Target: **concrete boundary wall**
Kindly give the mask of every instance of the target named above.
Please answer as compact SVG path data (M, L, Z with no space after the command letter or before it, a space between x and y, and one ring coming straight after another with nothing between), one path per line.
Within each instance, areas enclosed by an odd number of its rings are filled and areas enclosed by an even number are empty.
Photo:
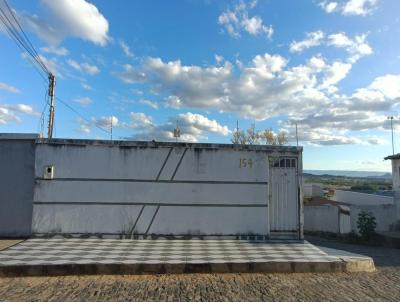
M348 208L341 206L326 204L327 205L309 206L304 206L304 215L305 223L304 227L305 231L316 232L327 232L341 234L345 234L351 232L350 214Z
M0 237L29 237L31 234L31 229L34 186L35 141L38 135L33 134L26 134L22 135L14 134L0 134L0 181L1 185L0 192Z
M353 205L366 206L382 205L389 204L393 204L393 197L373 194L369 194L357 192L341 190L335 190L335 193L331 200L333 200Z
M268 156L282 156L299 157L302 148L290 147L252 146L241 147L232 145L134 142L106 142L71 140L54 140L50 141L38 141L36 147L34 208L32 226L34 234L109 234L148 235L152 234L173 235L226 236L249 234L268 236L269 232L268 204L269 196L268 180L269 170ZM53 167L53 177L49 180L45 172L48 167ZM300 212L298 216L302 220Z
M389 231L391 227L396 221L396 209L394 205L381 205L377 206L350 206L351 218L351 227L354 232L358 232L357 226L358 214L362 211L374 214L373 215L376 219L377 226L376 227L376 231Z

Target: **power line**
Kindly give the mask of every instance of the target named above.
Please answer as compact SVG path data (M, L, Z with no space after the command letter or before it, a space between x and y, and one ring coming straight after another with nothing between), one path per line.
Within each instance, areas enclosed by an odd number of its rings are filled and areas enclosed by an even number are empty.
M56 97L57 100L72 111L89 124L92 125L93 125L99 129L107 133L108 134L110 134L110 131L98 125L84 116L84 115L79 112L74 108L70 105L58 97Z
M20 24L17 19L15 15L12 10L8 4L6 0L3 0L5 3L15 22L18 26L24 37L33 51L38 60L47 72L48 73L50 73L43 61L35 49L33 45L25 33L25 32Z
M47 76L51 73L40 57L27 36L23 30L22 27L18 21L12 10L8 4L6 0L3 0L4 5L5 3L4 10L0 5L0 21L5 25L6 30L10 37L17 45L21 50L25 50L42 70ZM11 16L10 19L7 15ZM14 25L17 24L18 28ZM6 12L7 9L8 15Z

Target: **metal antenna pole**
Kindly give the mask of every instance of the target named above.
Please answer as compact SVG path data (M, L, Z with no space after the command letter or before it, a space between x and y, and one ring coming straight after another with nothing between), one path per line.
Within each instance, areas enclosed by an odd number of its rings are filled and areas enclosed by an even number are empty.
M48 133L48 139L52 139L53 135L54 119L54 114L55 110L54 106L55 88L55 76L51 73L50 73L48 79L49 77L49 89L50 103L49 114Z
M393 116L389 116L388 119L390 119L391 125L391 130L392 146L392 154L394 154L394 140L393 125L393 121L394 117Z
M298 132L297 121L295 124L296 135L296 139L297 147L299 146L298 139Z

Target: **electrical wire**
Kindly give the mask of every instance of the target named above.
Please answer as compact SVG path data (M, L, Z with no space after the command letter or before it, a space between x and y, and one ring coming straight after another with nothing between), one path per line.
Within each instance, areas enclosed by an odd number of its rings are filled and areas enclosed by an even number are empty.
M17 24L25 39L28 43L42 67L46 70L49 75L50 73L43 61L39 55L31 42L25 33L25 32L20 24L17 19L13 11L10 7L7 2L7 0L3 0L7 7L16 24Z
M6 30L10 37L17 45L21 50L27 52L30 56L36 63L39 68L48 76L50 75L50 72L39 55L31 42L23 30L15 15L6 0L2 0L5 5L3 8L0 5L0 20L5 26ZM12 17L9 18L7 15L6 10L8 11L8 15ZM18 28L14 25L17 24ZM14 20L12 22L11 18Z
M46 77L49 78L51 73L31 42L22 27L16 16L6 0L2 0L5 5L0 6L0 20L3 24L9 36L17 45L22 52L27 54L27 58L44 81L47 83ZM66 102L58 97L55 97L58 101L72 111L89 124L94 126L107 133L111 132L103 128L87 118ZM41 133L43 133L44 129L45 112L49 103L48 89L46 88L45 104L39 120Z
M31 56L47 75L49 71L36 51L29 39L26 35L17 19L12 10L8 4L6 0L2 0L5 4L8 11L8 15L9 15L13 18L14 22L8 18L6 13L0 6L0 11L2 15L2 21L8 29L9 34L14 37L14 41L20 44ZM15 27L15 24L17 24L18 28ZM22 35L19 33L22 32Z
M74 108L66 102L61 99L58 97L55 98L62 104L68 108L72 111L89 124L92 125L105 132L108 134L110 133L110 131L98 125L84 116L84 115L79 112Z

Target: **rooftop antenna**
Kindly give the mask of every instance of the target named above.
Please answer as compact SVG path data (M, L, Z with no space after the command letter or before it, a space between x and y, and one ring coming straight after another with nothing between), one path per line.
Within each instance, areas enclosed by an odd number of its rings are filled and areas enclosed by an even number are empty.
M174 136L176 140L177 143L178 141L179 136L180 138L180 130L178 126L178 120L176 120L176 128L174 130Z
M295 124L296 138L296 142L297 148L299 146L298 139L298 130L297 121Z
M394 140L393 125L393 121L394 117L392 116L387 117L388 121L389 119L391 123L391 131L392 147L392 153L394 156Z

